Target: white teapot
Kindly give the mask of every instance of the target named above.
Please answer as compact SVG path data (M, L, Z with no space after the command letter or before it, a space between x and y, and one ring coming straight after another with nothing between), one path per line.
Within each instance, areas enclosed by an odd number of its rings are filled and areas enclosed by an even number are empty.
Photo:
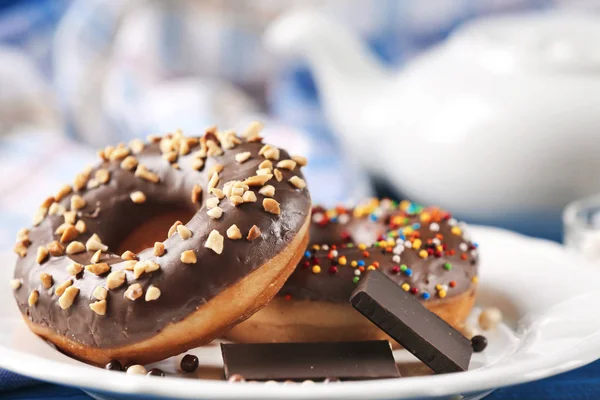
M299 10L281 16L265 32L266 45L273 50L305 57L314 71L326 114L334 129L357 159L374 174L382 176L411 200L445 207L464 218L515 227L510 221L522 223L522 230L540 234L550 225L556 230L561 209L571 200L600 191L600 19L591 15L557 12L495 17L476 21L459 29L444 43L421 55L400 71L391 71L380 65L357 39L342 26L313 11Z

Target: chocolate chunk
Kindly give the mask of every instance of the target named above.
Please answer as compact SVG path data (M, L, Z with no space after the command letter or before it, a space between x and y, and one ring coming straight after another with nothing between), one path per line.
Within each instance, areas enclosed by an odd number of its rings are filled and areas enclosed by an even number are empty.
M297 343L228 344L221 344L225 371L225 378L230 379L236 375L241 375L247 380L269 381L274 380L279 381L292 380L296 381L333 379L354 380L392 378L399 377L389 343L385 341L365 341L363 342Z
M372 270L362 279L350 298L351 305L357 310L437 373L444 373L464 371L468 369L472 350L470 341L436 315L428 310L411 294L403 290L395 283L378 270Z
M111 361L105 365L105 369L110 370L119 371L123 371L123 368L120 362L116 360L113 360Z
M191 373L195 371L197 369L199 365L199 361L197 357L193 355L187 354L182 358L180 365L182 370L186 372Z
M165 375L165 374L162 370L157 368L152 368L154 369L149 370L147 374L149 376L153 376L164 377Z
M474 352L482 352L486 348L488 343L486 337L485 337L481 335L477 335L471 338L471 345Z

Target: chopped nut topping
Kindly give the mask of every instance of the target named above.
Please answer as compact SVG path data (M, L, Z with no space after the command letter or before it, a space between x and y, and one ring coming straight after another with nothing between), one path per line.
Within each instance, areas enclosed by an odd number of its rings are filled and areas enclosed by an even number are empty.
M242 197L237 195L231 195L229 199L231 203L235 206L237 206L243 203L244 203L244 201Z
M179 154L182 155L186 155L190 153L190 146L186 140L184 140L180 142L179 150Z
M51 204L55 202L55 198L51 196L44 200L40 206L40 207L45 208L49 208Z
M225 167L221 164L214 164L208 171L208 175L211 176L215 173L221 173L224 168Z
M206 204L207 208L211 209L219 205L220 199L217 197L212 197L208 199L207 198Z
M95 179L102 184L105 184L109 182L110 178L110 173L108 170L104 169L98 169L95 174Z
M225 197L224 192L221 190L216 188L212 188L211 191L211 193L215 195L218 199L223 199L221 198Z
M134 283L128 287L123 296L132 301L134 301L141 297L143 293L143 289L139 283Z
M145 146L144 142L140 139L134 139L129 142L129 147L134 154L138 154L142 152Z
M75 225L75 229L81 234L86 232L87 229L86 224L83 220L79 220Z
M170 163L174 163L178 158L178 153L174 151L170 151L162 154L162 158L169 162Z
M66 243L71 241L75 239L79 234L78 230L72 225L69 224L65 229L61 236L60 241L62 243Z
M217 156L223 154L223 150L221 148L217 143L212 140L208 140L207 139L206 144L208 148L207 153L208 156Z
M46 247L40 246L39 246L37 250L36 261L36 263L41 264L46 260L49 254L49 253Z
M73 195L70 201L72 211L73 210L79 210L85 207L86 206L86 202L81 196L77 195Z
M301 178L297 176L292 176L288 181L294 186L299 189L304 189L306 186L306 182Z
M11 279L9 282L10 285L13 290L16 290L20 288L22 284L22 280L20 279Z
M160 289L156 286L150 285L147 290L146 293L145 297L145 301L152 301L156 300L160 297L161 293Z
M146 136L147 141L151 143L156 143L160 142L162 138L160 135L153 134Z
M204 160L200 158L197 158L192 161L192 169L197 170L199 170L203 168L204 164Z
M72 279L70 279L60 284L62 285L57 286L55 290L55 294L58 296L61 296L67 288L71 286L73 282Z
M106 252L108 249L108 247L102 243L100 237L96 234L94 234L87 240L86 245L86 249L89 251L94 251L101 250Z
M214 188L216 187L220 179L219 176L218 172L214 172L211 176L211 177L208 184L208 188L209 192Z
M230 196L243 196L247 189L246 189L239 187L232 187L231 190Z
M275 193L275 188L271 185L265 185L267 186L263 186L259 191L260 194L267 197L273 197Z
M274 176L272 174L268 174L266 175L258 175L247 178L243 183L249 186L262 186Z
M54 197L57 202L61 200L65 197L72 192L72 188L70 185L66 184L65 184L61 186L61 187L58 191Z
M27 247L22 243L16 243L13 249L15 253L19 255L22 258L26 256L27 252Z
M262 203L263 205L264 210L268 212L277 215L281 214L280 213L280 207L279 203L275 200L270 198L265 198Z
M102 251L101 250L97 250L91 258L90 262L91 261L93 263L98 263L100 260L102 255Z
M65 207L58 203L53 203L49 208L48 214L51 215L61 215L66 211L65 208Z
M278 168L286 169L291 171L295 169L296 165L297 165L295 161L291 160L283 160L277 163L277 165Z
M168 137L164 137L160 140L159 147L162 154L167 153L173 151L177 149L178 141L179 140L172 140Z
M104 161L108 161L109 160L112 153L115 149L115 147L110 145L105 147L104 151L99 151L99 154Z
M158 257L159 257L165 254L165 247L163 243L161 242L155 242L154 245L154 255Z
M180 260L184 263L189 264L194 264L197 262L197 258L195 252L192 250L187 250L183 252L182 252L180 256Z
M136 168L138 164L138 159L134 156L128 156L121 162L120 167L123 169L129 170L130 171Z
M129 260L124 262L124 269L126 270L133 271L134 269L134 267L137 262L136 260Z
M41 273L40 278L41 283L42 281L42 285L45 289L49 289L52 287L53 283L53 279L51 274L45 273Z
M235 155L235 160L239 163L243 163L248 160L251 156L251 154L248 150L247 152L242 152Z
M75 191L79 191L85 187L89 178L91 174L92 168L91 166L87 166L85 170L77 175L74 181L73 187Z
M85 269L90 272L98 276L102 275L110 271L111 267L106 263L93 263L95 264L90 264L85 266Z
M160 265L157 263L153 261L149 260L145 260L143 261L138 261L135 265L133 270L134 272L134 278L137 279L142 275L145 273L150 273L160 269Z
M38 290L33 290L28 298L28 302L29 306L33 306L37 303L39 298L39 294Z
M107 305L106 300L102 300L89 304L90 309L99 315L104 316L106 312Z
M94 290L92 296L98 300L105 300L107 297L108 293L107 289L101 286L97 286Z
M248 235L247 236L247 240L252 241L261 236L261 232L259 228L255 225L253 225L249 231Z
M207 211L207 215L214 219L219 219L223 215L223 211L219 206L212 208Z
M253 138L259 135L263 128L263 124L257 121L252 121L254 122L251 122L247 129L242 133L242 137L247 138L245 139Z
M87 189L93 189L98 187L102 184L99 181L94 178L89 180L87 185Z
M111 290L119 287L125 283L126 279L126 275L124 271L113 271L107 276L106 285L107 289Z
M174 163L172 164L171 165L171 166L173 169L180 170L180 167L178 163Z
M17 239L20 239L28 237L30 230L27 228L21 228L17 233Z
M142 164L140 164L136 170L134 175L140 178L153 183L158 183L160 180L159 176L155 173L148 170L147 167Z
M64 232L69 226L73 226L72 224L68 223L64 223L60 225L59 225L55 231L54 233L56 234L60 234L64 233Z
M227 229L226 233L228 238L232 240L242 239L242 235L240 229L236 226L238 225L233 224Z
M179 235L183 240L187 240L188 239L192 236L192 233L185 225L181 224L183 225L178 225L177 228L176 228Z
M78 274L82 271L83 271L83 265L82 265L78 263L74 263L70 265L66 267L66 269L69 274L74 276Z
M75 299L79 293L79 288L72 286L67 287L64 292L59 298L58 301L59 305L63 310L71 307Z
M302 166L306 166L308 162L306 157L302 156L292 156L291 159L296 162L296 163L302 167Z
M127 250L121 254L121 259L126 260L136 260L138 259L134 252Z
M171 237L177 230L177 227L180 225L182 225L182 222L180 221L176 221L170 228L168 232L168 234L167 238Z
M83 243L82 243L78 241L73 241L67 245L66 252L66 253L70 255L80 253L86 250L86 248Z
M212 250L216 253L221 254L223 250L223 246L224 238L218 231L213 229L210 233L204 246Z
M268 144L264 144L260 150L259 149L258 155L264 155L266 151L270 150L272 147L272 146Z
M265 160L261 162L258 167L260 169L267 169L271 170L273 169L273 165L271 161L269 160Z
M129 149L121 147L114 150L110 156L110 160L113 161L118 161L122 160L128 156L129 154Z
M258 176L264 175L268 175L272 174L272 173L271 169L265 168L264 169L260 169L256 170L256 175L260 175Z
M230 130L223 132L217 132L218 138L221 143L222 148L227 150L230 149L234 148L236 145L241 143L241 141L236 135L234 131Z
M36 226L37 226L43 221L47 214L48 210L49 209L43 208L39 208L35 215L34 216L33 221L33 225Z
M133 202L137 204L141 204L145 202L146 201L146 197L144 193L140 191L137 191L130 194L130 197Z
M277 148L273 147L264 152L263 156L268 159L273 160L279 160L280 156L280 150Z
M65 223L74 224L75 224L77 215L77 212L75 211L66 211L63 213L64 221L65 219Z
M191 200L194 204L198 202L200 198L201 192L202 194L202 189L200 185L196 184L194 184L191 195Z
M65 247L57 241L53 241L46 245L47 249L51 256L58 257L63 255L65 251Z
M256 194L252 191L247 191L243 194L242 198L243 202L247 202L245 203L252 202L256 202L257 200Z

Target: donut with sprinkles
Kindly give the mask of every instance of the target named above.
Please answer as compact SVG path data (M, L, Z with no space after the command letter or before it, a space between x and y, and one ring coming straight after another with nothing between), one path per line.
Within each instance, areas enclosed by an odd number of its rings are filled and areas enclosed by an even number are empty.
M356 285L369 270L380 270L405 290L417 297L426 307L460 330L474 305L478 276L478 246L469 239L466 224L457 221L451 214L436 207L424 207L405 201L399 203L388 200L371 200L352 209L341 207L327 210L321 207L313 207L310 234L310 244L304 252L304 256L277 296L263 309L227 333L227 339L243 342L350 341L389 339L386 335L352 308L348 300Z
M186 137L180 131L162 136L150 136L148 143L138 140L99 150L100 163L77 174L72 184L65 185L41 204L34 217L33 227L20 230L14 250L18 255L14 276L10 282L18 307L31 330L74 357L98 365L117 359L122 365L157 361L210 341L261 308L276 294L302 257L308 242L311 202L300 168L306 164L305 157L289 155L285 150L263 143L260 123L252 123L242 135L210 128L200 137Z

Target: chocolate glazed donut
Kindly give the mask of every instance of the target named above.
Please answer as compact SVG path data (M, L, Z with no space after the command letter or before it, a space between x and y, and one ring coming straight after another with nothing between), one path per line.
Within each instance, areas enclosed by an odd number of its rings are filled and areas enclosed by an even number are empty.
M278 295L265 307L248 320L234 328L225 335L229 339L242 342L348 341L389 339L385 334L354 310L347 301L364 273L371 269L378 269L392 279L403 289L418 297L426 307L460 330L474 305L476 291L478 258L476 245L469 240L465 225L456 221L450 214L435 207L425 208L406 202L398 204L388 200L375 199L352 210L341 207L330 210L314 207L310 233L311 244L307 249L303 258Z
M66 185L43 203L35 217L33 228L20 230L15 250L19 255L12 285L18 306L31 330L57 345L61 349L77 358L96 364L103 364L113 359L126 363L147 363L159 360L208 342L259 309L275 295L301 258L308 239L310 200L300 169L307 161L302 157L291 157L283 150L262 143L259 133L261 125L254 122L240 139L232 132L219 132L211 128L202 138L186 137L179 132L162 137L151 137L149 145L135 139L127 146L108 147L99 153L103 163L78 174L73 185ZM176 216L192 218L185 224L175 220Z

